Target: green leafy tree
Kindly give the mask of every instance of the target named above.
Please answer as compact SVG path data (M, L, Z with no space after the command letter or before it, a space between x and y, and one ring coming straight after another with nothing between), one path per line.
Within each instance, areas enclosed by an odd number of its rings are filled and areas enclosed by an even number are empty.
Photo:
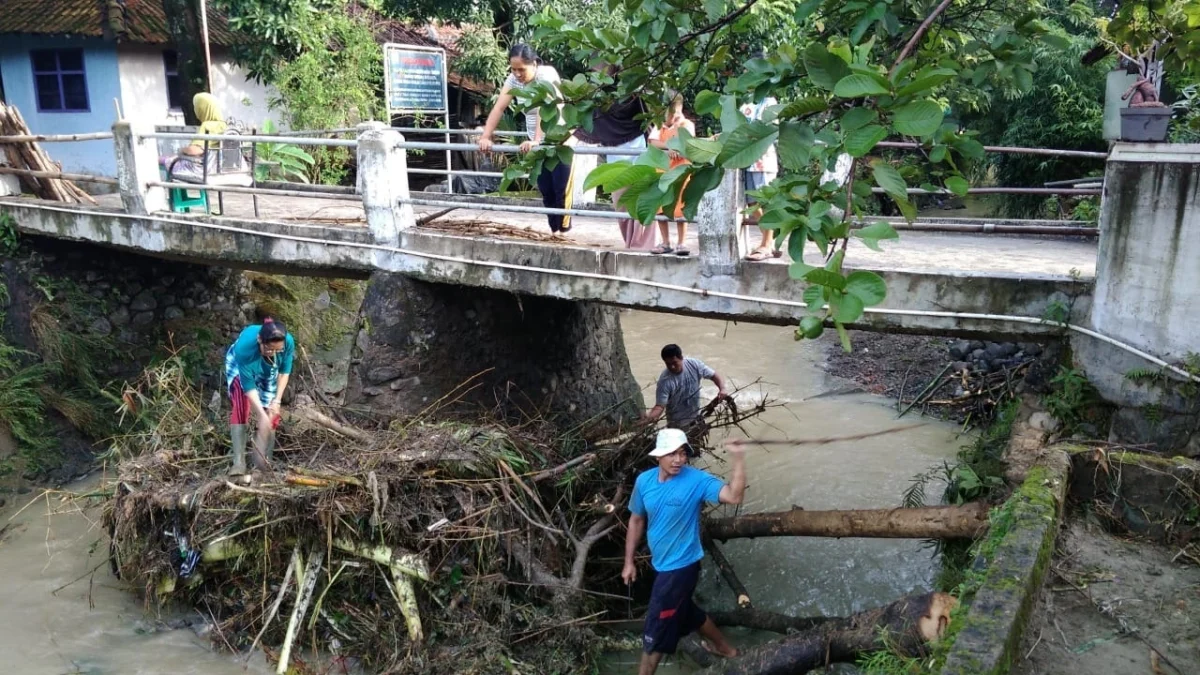
M1162 60L1165 71L1177 73L1189 81L1200 81L1200 0L1143 0L1135 2L1119 2L1113 19L1099 22L1106 36L1108 44L1128 57L1138 57L1157 43L1156 58Z
M1101 39L1091 5L1074 2L1052 8L1046 20L1051 30L1042 43L1033 47L1032 57L1037 65L1036 87L1025 91L998 91L962 116L962 123L979 132L979 141L992 145L1053 148L1104 152L1107 147L1102 135L1106 70L1103 64L1084 65L1082 58ZM1038 186L1051 181L1078 178L1103 169L1103 162L1030 155L996 154L980 168L992 171L997 184L1005 186ZM1000 195L994 198L1005 215L1016 217L1036 217L1045 214L1047 204L1059 207L1072 202L1035 196Z
M202 34L198 0L161 0L169 31L178 57L178 69L183 97L182 106L186 125L196 125L200 123L194 109L192 101L196 94L210 90L210 84L204 49L200 39Z
M761 18L754 10L765 0L605 0L605 9L624 18L621 29L598 28L572 21L552 10L534 17L536 44L567 50L581 60L618 66L615 75L603 70L582 72L560 84L566 101L561 122L547 130L549 145L531 154L512 174L570 160L571 150L560 145L573 127L588 126L594 108L637 94L653 105L667 101L666 91L702 89L693 101L696 113L709 117L716 136L700 139L682 133L670 145L691 163L668 171L666 153L651 148L634 161L608 164L593 172L588 182L610 191L626 189L619 203L645 225L682 195L685 215L694 220L701 197L721 183L723 172L748 168L775 143L782 171L778 179L757 194L766 214L760 222L792 256L791 277L805 284L809 315L801 319L797 337L817 337L829 321L849 348L845 327L886 298L886 287L878 274L844 269L846 246L852 237L873 248L898 235L883 221L852 231L850 217L866 213L876 191L883 194L910 220L917 213L909 192L922 179L923 187L965 194L969 187L963 168L983 158L982 144L946 120L947 96L967 84L976 92L1033 88L1033 47L1052 32L1040 18L1041 4L982 0L880 0L773 2L772 10L788 9L788 41L774 46L765 58L738 59L760 34ZM920 174L879 154L877 144L888 138L915 140L922 145L925 168ZM557 119L552 91L537 83L516 93L522 105L542 107L542 120ZM739 112L740 104L769 97L779 99L761 121L750 121ZM845 154L853 160L846 183L820 179ZM811 246L821 253L821 265L804 263L803 252Z

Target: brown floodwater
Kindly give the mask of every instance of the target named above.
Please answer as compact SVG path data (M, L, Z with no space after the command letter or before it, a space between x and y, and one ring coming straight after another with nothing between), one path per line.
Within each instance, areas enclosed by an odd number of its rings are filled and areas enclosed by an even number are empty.
M273 672L260 653L246 665L236 656L214 650L204 628L176 627L183 618L199 621L201 614L157 616L111 576L105 559L107 538L95 525L97 512L48 514L45 499L14 515L32 495L10 497L0 512L0 635L0 672L28 675L224 674ZM674 341L740 386L762 381L738 394L743 406L765 396L779 403L749 427L756 437L816 438L885 430L914 421L897 421L893 402L866 394L813 397L848 385L821 371L822 345L793 342L790 329L627 311L622 320L632 369L652 403L654 381L663 366L657 356L662 345ZM928 589L937 563L918 541L804 538L732 541L724 548L758 607L800 615L845 614L885 603L916 589ZM925 426L858 442L796 447L753 448L746 454L750 486L743 512L788 509L794 504L809 509L895 507L912 476L952 456L964 441L952 425L925 419ZM698 593L701 604L714 607L732 604L732 595L706 566ZM606 660L605 673L633 672L637 653L619 653ZM660 673L688 672L680 663L667 663ZM70 487L85 491L95 480ZM735 640L752 641L754 636L735 634ZM706 382L705 400L716 391Z

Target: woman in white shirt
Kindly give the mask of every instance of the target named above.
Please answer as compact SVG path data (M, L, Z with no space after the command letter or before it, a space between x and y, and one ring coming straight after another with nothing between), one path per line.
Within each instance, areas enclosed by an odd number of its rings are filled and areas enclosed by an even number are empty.
M481 151L489 152L494 143L492 136L503 115L504 111L514 100L512 90L539 81L550 83L557 90L559 75L553 67L543 63L531 46L521 43L510 48L510 74L503 84L500 94L489 115L478 144ZM559 209L571 209L572 173L570 164L559 163L554 169L545 170L535 179L545 207ZM525 113L526 128L528 139L520 144L521 153L528 152L542 141L544 134L541 126L540 111L536 107ZM547 215L551 232L568 232L572 226L570 216L557 215Z

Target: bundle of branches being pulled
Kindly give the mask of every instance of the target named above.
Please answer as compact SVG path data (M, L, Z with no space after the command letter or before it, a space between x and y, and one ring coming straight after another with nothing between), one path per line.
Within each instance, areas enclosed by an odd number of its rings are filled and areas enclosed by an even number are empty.
M334 419L338 411L297 402L276 453L273 475L245 484L228 479L224 425L183 375L181 362L172 359L150 370L122 396L123 434L113 445L118 462L105 514L115 572L158 602L178 601L212 614L216 645L240 651L266 648L284 672L315 653L358 660L374 671L424 673L589 672L599 647L590 626L610 609L627 610L619 575L623 530L617 530L630 483L652 443L652 428L614 436L611 430L563 435L544 423L397 421L384 428L365 428ZM708 412L696 436L701 443L711 428L737 424L763 411L761 406L743 412L727 405Z
M61 165L53 161L36 141L21 141L0 143L9 167L13 169L53 174L62 173ZM27 190L43 199L74 203L97 203L94 199L70 180L41 176L33 176L26 173L18 173L19 178ZM31 132L17 108L0 102L0 136L30 136Z

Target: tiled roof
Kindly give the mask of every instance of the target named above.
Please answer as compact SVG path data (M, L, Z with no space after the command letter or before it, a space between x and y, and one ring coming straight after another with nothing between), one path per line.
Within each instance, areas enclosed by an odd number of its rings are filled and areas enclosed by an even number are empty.
M148 44L165 44L171 41L161 0L0 0L0 33L19 33L43 35L71 35L108 38L124 42ZM210 5L208 12L209 33L212 44L226 46L236 43L236 37L229 29L224 17L214 12Z

